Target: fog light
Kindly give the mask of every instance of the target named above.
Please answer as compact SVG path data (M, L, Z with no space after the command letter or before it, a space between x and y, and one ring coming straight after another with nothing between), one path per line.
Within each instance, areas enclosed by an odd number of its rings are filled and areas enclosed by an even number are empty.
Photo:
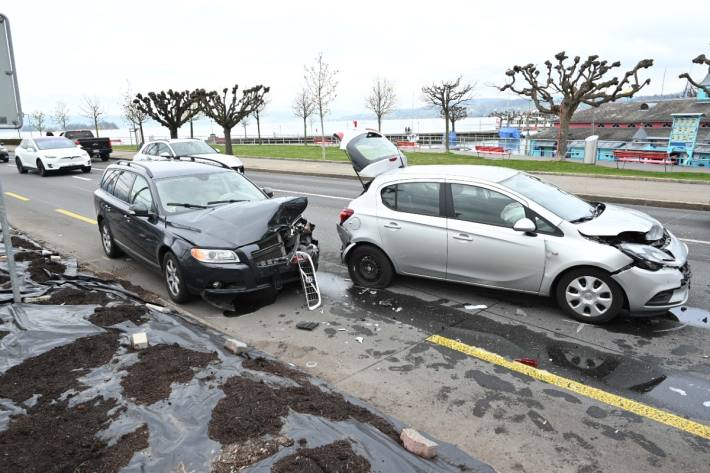
M213 288L218 289L223 287L223 283L220 281L213 281L211 285Z
M53 168L54 167L53 164L49 164L48 162L47 167L49 168Z

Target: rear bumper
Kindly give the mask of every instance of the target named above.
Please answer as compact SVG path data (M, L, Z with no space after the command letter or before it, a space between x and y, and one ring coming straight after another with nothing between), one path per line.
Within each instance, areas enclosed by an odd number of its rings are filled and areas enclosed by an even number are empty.
M663 268L657 271L649 271L637 267L633 267L612 276L622 287L628 300L630 314L649 314L662 313L672 308L680 306L686 303L689 297L691 274L687 264L681 268Z

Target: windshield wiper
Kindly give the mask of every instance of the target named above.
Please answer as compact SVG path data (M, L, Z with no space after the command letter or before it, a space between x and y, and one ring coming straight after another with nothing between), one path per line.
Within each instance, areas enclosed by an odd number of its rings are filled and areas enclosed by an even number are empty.
M167 203L166 206L182 207L189 208L198 208L203 209L207 208L206 206L198 204L184 203Z
M223 200L211 201L207 202L208 205L224 203L230 203L243 202L246 200L229 199L227 200Z

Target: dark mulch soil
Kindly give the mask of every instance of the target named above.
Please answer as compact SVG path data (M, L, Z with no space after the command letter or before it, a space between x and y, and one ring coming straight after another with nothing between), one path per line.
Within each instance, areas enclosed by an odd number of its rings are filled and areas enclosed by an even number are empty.
M30 409L27 415L12 416L8 429L0 432L0 458L2 458L2 471L7 472L40 473L51 472L78 472L85 473L94 472L109 473L116 472L128 464L135 452L148 447L148 429L144 426L120 438L112 447L95 435L106 428L111 418L107 413L116 406L115 401L96 398L88 402L71 407L65 402L38 405Z
M159 344L150 347L139 352L139 362L127 368L128 373L121 382L126 397L132 398L139 404L151 404L168 398L171 392L171 384L175 382L180 383L187 383L192 379L195 373L194 368L203 368L219 358L215 352L208 353L195 351L175 345Z
M8 282L10 278L8 277L10 276L4 273L0 273L0 284L4 284Z
M126 290L138 296L145 301L154 304L160 305L163 303L158 296L148 291L140 286L138 286L125 279L118 278L113 274L105 272L98 273L95 273L95 276L106 281L114 282L119 284Z
M233 473L258 462L275 454L282 446L293 446L293 441L283 436L276 436L276 437L249 439L242 443L235 444L224 446L219 456L214 461L212 465L212 473Z
M36 250L41 248L30 241L18 236L11 236L11 241L14 248L19 248Z
M30 261L30 263L27 270L31 279L37 282L44 283L50 279L46 271L50 273L63 274L66 268L64 264L52 261L38 253L23 253L16 256L22 256L22 259L18 259L18 261ZM22 255L28 255L26 258Z
M35 394L41 394L39 404L46 404L71 388L79 388L78 379L90 369L103 365L109 362L119 346L119 336L117 332L109 332L99 335L80 338L69 344L54 348L40 355L28 359L6 371L0 378L0 397L8 398L17 403L27 400Z
M350 443L344 439L323 446L310 449L300 449L295 453L281 459L271 467L271 473L368 473L372 470L368 460L353 451Z
M252 359L248 359L242 362L242 367L250 370L266 372L272 374L282 377L289 378L298 381L306 379L307 375L300 371L291 368L281 363L261 357L259 357Z
M15 261L18 262L32 261L39 258L44 258L40 253L36 252L23 251L15 254L14 257Z
M38 304L49 305L57 305L61 304L70 305L104 305L108 303L112 300L105 292L100 292L70 287L65 287L50 293L50 299L46 301L38 302Z
M108 327L129 320L138 326L148 320L147 313L147 309L143 306L139 306L126 304L109 307L97 307L94 312L89 318L90 323L104 327Z

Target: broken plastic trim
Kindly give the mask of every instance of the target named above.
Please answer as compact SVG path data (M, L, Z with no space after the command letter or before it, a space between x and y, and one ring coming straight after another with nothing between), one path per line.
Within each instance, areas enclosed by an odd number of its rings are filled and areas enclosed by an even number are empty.
M309 254L302 251L297 251L294 256L293 260L298 264L298 266L307 306L309 310L314 310L321 306L322 301L317 279L315 267Z

